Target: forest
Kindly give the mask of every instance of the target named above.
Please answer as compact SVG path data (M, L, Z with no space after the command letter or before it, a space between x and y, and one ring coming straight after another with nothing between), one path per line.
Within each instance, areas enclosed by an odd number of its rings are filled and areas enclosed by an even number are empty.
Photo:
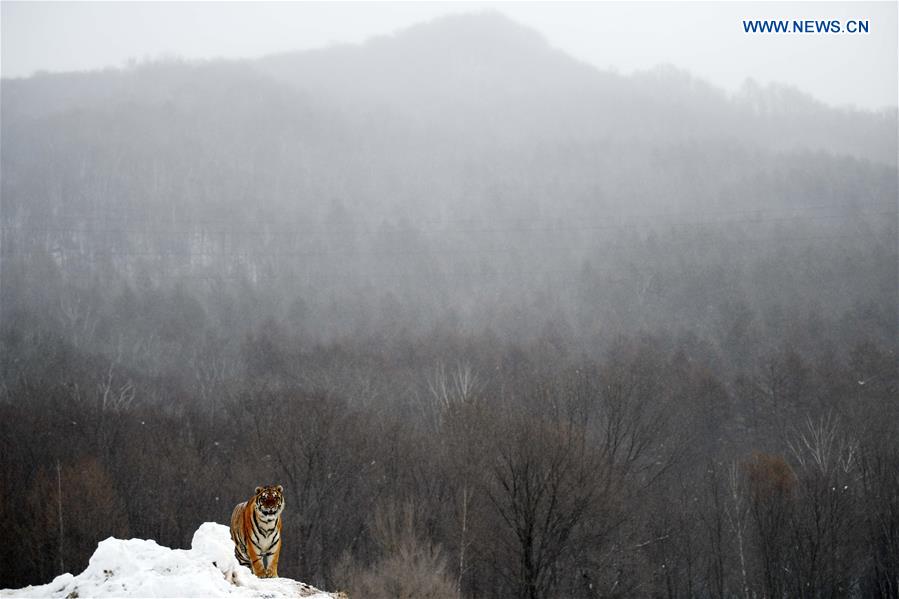
M830 107L793 88L752 83L732 95L671 66L625 76L577 62L505 17L488 14L445 18L369 42L242 61L154 61L92 72L2 80L2 236L0 244L0 512L9 542L0 545L0 589L47 582L60 573L82 571L100 539L143 537L185 548L201 522L224 522L258 484L282 484L286 499L280 574L358 598L899 597L899 257L897 251L897 112Z

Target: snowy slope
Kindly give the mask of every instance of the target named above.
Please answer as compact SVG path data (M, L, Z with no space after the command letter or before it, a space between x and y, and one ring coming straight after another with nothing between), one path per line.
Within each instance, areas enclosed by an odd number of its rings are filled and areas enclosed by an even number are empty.
M3 589L0 594L3 598L34 597L85 598L89 597L106 598L165 598L229 597L279 599L289 598L336 599L339 595L333 595L287 578L259 579L235 560L228 527L214 523L203 523L194 535L190 550L172 549L158 545L155 541L138 539L122 540L110 537L99 544L85 571L76 576L68 573L60 575L48 584L17 589Z

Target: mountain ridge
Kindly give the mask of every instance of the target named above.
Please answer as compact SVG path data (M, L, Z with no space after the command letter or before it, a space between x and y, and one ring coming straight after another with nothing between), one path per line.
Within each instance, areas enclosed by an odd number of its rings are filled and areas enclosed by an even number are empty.
M579 215L589 219L625 211L638 198L648 211L797 208L802 202L785 180L768 190L768 175L779 162L805 173L832 172L837 164L843 178L830 187L847 202L866 201L856 178L877 181L876 196L895 172L896 140L890 117L834 110L792 93L773 98L766 88L751 88L752 98L742 103L680 69L666 67L628 77L602 72L551 48L539 35L503 17L476 15L434 21L363 45L282 56L277 64L254 61L154 64L104 74L56 76L4 85L2 120L5 218L9 223L42 222L38 213L131 213L136 223L168 213L173 222L221 212L233 219L327 221L331 211L345 209L363 221L433 220L446 218L517 219ZM41 191L50 173L68 193ZM493 48L495 59L472 64L482 46ZM466 38L465 57L454 55L452 40ZM512 50L502 45L502 38L513 39ZM124 161L134 167L124 171L116 166Z
M442 128L441 118L454 130L513 138L535 135L542 139L647 137L656 140L734 137L776 150L816 149L894 164L896 153L896 111L855 111L830 106L795 88L778 85L761 86L749 81L734 95L677 67L666 65L624 76L600 69L553 48L539 33L492 11L443 17L361 43L269 55L258 59L152 63L131 68L3 80L3 119L39 118L76 109L103 109L125 102L158 104L179 101L179 95L194 95L209 103L225 102L240 88L251 89L258 95L284 95L297 111L338 110L351 117L359 111L422 125L431 133Z

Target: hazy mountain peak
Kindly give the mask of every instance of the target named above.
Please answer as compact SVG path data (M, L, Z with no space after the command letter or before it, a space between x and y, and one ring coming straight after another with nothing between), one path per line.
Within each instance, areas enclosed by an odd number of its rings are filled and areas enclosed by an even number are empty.
M545 50L548 46L546 39L538 32L519 23L496 11L477 12L449 15L418 24L388 36L379 36L369 41L367 45L376 45L388 43L413 43L448 48L456 52L469 53L477 51L492 50L508 53L514 53L524 51Z
M332 104L347 107L352 111L386 110L403 115L403 119L431 121L445 119L471 125L473 114L480 130L483 119L517 122L530 119L528 105L537 102L539 112L546 108L555 113L559 112L559 98L565 103L586 88L593 88L604 78L599 71L553 48L539 33L496 12L477 12L443 17L356 45L343 45L315 51L278 55L261 59L257 64L262 71L303 91L326 98Z

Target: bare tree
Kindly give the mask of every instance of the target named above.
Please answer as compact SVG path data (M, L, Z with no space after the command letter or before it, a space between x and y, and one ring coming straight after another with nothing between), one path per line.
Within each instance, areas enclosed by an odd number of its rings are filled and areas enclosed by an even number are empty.
M749 512L750 508L745 491L740 470L736 462L732 462L728 474L728 487L729 503L726 511L728 523L737 540L737 552L740 563L741 592L746 599L750 598L750 591L747 570L747 554L746 540L749 523Z
M490 435L487 405L481 398L477 376L469 365L459 365L451 376L447 376L442 362L436 369L434 375L428 382L433 404L436 408L438 426L437 430L444 454L445 463L444 467L453 489L453 504L458 532L458 552L456 582L456 591L461 593L464 581L469 569L469 555L472 542L471 536L472 512L478 495L477 491L484 476L484 466L490 454Z
M431 374L427 377L428 397L430 405L426 411L432 415L431 419L436 421L434 426L438 426L445 414L461 405L468 404L478 399L481 386L476 373L469 363L459 363L449 374L444 363L440 361Z
M424 516L412 503L400 503L392 499L377 506L369 528L382 556L368 567L361 566L345 553L337 568L339 581L346 586L350 596L377 599L452 599L459 596L448 573L447 561L442 549L427 538L421 531L421 522Z
M851 472L856 468L858 460L858 443L847 439L840 434L840 428L835 418L828 414L815 421L810 417L806 418L805 429L798 431L794 437L787 442L794 458L802 469L816 469L820 474L826 477L839 472L846 474Z
M118 364L118 358L114 361L110 361L104 377L97 383L97 401L98 407L101 412L105 412L109 411L116 412L127 409L133 404L135 397L135 388L133 383L130 379L120 382L115 380L115 371Z
M749 502L749 510L755 530L756 545L761 566L764 596L772 599L780 597L785 593L787 584L786 575L788 560L788 526L794 510L797 488L797 480L794 471L782 456L761 453L757 453L744 466L748 482Z
M859 490L858 461L858 444L844 437L836 420L830 416L825 416L816 421L807 418L805 429L797 433L790 446L798 466L796 470L797 477L798 499L791 514L789 543L791 559L790 575L793 585L791 594L798 597L839 596L849 592L855 563L857 494Z
M59 312L71 342L76 348L83 348L93 340L99 323L98 306L95 300L79 289L70 289L59 298Z
M215 425L219 405L229 391L228 383L238 374L238 365L226 348L216 346L211 340L196 349L191 357L191 363L194 376L195 394L202 404L207 407L212 424Z
M601 463L588 448L582 431L559 429L545 422L520 419L505 432L507 440L500 445L497 460L493 467L493 482L487 489L488 498L504 526L505 532L499 536L497 549L505 556L498 560L499 572L515 595L532 599L550 596L558 583L559 570L565 561L576 560L581 547L575 532L589 520L589 511L600 498Z

